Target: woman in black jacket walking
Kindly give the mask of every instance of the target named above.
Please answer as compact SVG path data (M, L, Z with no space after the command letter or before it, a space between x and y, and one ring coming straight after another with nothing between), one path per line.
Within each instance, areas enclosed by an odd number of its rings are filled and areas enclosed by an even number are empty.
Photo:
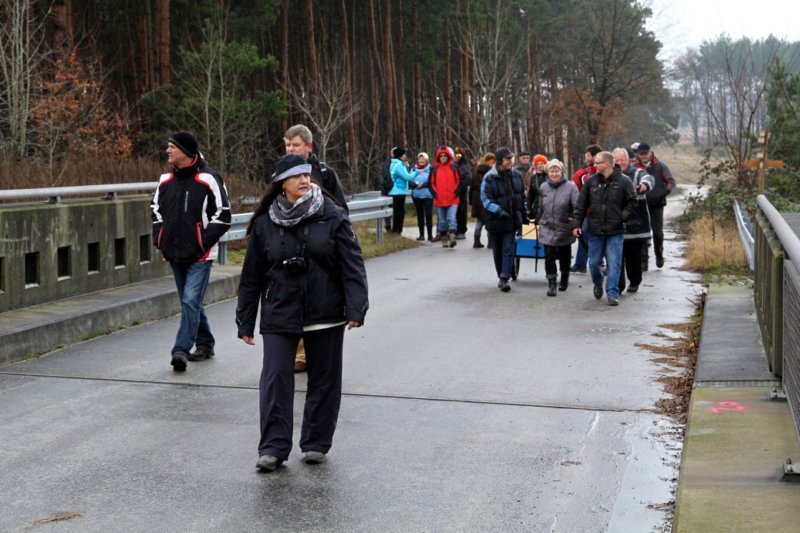
M289 153L278 161L272 182L250 222L248 245L239 285L236 318L239 337L252 346L259 303L261 307L260 331L264 345L263 366L260 383L260 417L261 435L257 468L263 471L273 471L288 457L292 447L295 351L300 338L304 340L307 359L308 383L300 441L306 464L323 463L331 446L341 399L343 331L363 325L368 305L366 273L360 247L344 210L322 192L310 179L311 166L299 155Z

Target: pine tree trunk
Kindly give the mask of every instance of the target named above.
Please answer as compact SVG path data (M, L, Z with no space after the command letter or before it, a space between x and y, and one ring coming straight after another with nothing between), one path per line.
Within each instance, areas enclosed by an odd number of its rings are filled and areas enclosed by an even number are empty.
M156 15L158 30L158 56L159 80L162 85L166 85L171 83L171 66L170 27L170 0L157 0Z
M394 110L395 79L394 78L394 61L391 44L392 37L391 12L391 0L384 0L383 5L383 25L382 46L384 73L384 95L385 121L385 130L393 140L389 142L395 143L397 138Z
M313 8L313 0L306 0L305 5L305 17L306 35L305 44L308 54L306 64L307 62L309 76L306 89L310 99L311 109L315 109L317 98L317 89L319 80L319 76L315 35L315 30Z

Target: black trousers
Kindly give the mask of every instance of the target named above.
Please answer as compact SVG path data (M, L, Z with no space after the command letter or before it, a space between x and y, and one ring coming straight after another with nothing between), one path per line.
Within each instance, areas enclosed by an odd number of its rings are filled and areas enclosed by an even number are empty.
M331 447L341 401L342 354L345 325L303 333L307 363L308 383L300 439L300 447L303 452L310 451L328 452ZM263 364L260 382L260 420L261 436L258 448L259 455L271 455L283 460L287 459L292 448L294 396L295 392L294 363L297 345L302 335L296 334L266 334L262 336L264 346Z
M393 213L392 220L392 226L391 231L394 233L402 233L405 214L405 209L406 195L393 195L392 200Z
M626 285L626 277L630 285L636 286L640 285L643 279L642 272L642 268L641 251L647 249L648 239L625 239L623 243L623 254L619 282L619 288L621 293Z
M432 222L433 202L432 198L412 198L417 216L417 220L420 236L424 236L424 229L427 228L427 234L429 239L432 238Z
M456 215L457 227L457 233L465 234L468 230L467 226L468 208L468 192L466 189L459 197L459 202Z
M664 206L654 206L648 204L648 208L653 237L653 245L656 258L663 258L663 243L664 239L663 226L663 218ZM647 264L649 260L649 241L643 239L641 253L641 260L643 264Z
M561 246L556 246L544 245L545 251L545 272L547 277L556 277L558 272L564 273L569 272L571 256L571 245Z

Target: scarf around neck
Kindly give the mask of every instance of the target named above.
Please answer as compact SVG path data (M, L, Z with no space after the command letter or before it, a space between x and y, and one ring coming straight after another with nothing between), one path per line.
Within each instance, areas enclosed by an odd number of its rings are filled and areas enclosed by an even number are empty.
M324 197L318 185L311 183L310 189L299 199L293 204L282 194L276 197L269 209L269 215L271 220L276 224L285 227L292 227L296 225L320 211L323 205Z

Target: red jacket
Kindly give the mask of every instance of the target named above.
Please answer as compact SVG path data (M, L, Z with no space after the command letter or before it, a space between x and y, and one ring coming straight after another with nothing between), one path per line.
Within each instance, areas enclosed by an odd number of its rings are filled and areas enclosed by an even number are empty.
M438 207L446 207L459 204L459 198L456 191L460 182L460 176L454 163L452 156L448 150L440 146L436 152L430 177L430 181L431 187L434 193L434 205ZM447 162L443 164L439 161L439 157L442 153L447 154L448 158Z
M576 171L573 177L573 181L577 187L579 192L581 191L583 185L588 178L597 172L594 165L588 167L584 167Z

